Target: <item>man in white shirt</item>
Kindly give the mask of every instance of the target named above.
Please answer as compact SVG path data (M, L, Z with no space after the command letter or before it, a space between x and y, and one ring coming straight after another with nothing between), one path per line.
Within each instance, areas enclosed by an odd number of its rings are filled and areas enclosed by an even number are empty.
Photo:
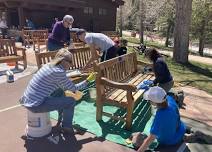
M117 46L116 48L115 44L112 39L111 39L107 36L101 33L85 33L87 32L83 29L80 29L77 33L78 38L82 41L86 43L90 46L92 54L91 52L91 56L92 55L90 59L85 67L85 69L94 61L101 57L101 62L108 60L117 56ZM101 54L103 55L100 55Z

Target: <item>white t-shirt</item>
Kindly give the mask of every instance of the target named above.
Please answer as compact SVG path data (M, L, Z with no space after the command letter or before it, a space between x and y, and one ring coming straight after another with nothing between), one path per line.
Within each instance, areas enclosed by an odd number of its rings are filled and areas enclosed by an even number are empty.
M0 22L0 28L8 28L6 22L2 20Z
M110 48L116 44L107 36L101 33L86 33L85 40L86 43L89 44L93 44L97 47L103 52L108 50Z

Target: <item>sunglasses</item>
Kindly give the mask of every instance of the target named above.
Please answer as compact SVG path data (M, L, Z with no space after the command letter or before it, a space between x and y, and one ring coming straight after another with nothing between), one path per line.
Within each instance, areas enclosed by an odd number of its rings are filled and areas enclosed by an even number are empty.
M72 22L65 21L69 26L72 25Z

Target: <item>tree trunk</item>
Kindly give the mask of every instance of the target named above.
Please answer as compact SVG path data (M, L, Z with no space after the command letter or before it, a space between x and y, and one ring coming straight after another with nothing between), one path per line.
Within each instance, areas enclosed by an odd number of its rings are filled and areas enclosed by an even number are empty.
M204 56L203 49L204 51L205 38L204 34L202 38L201 36L199 39L199 52L200 56Z
M174 33L174 47L173 58L176 62L183 63L187 63L188 61L188 57L189 39L189 31L191 19L192 5L192 0L175 0L176 6L176 15Z
M199 52L200 56L204 56L204 51L203 53L204 49L204 47L206 36L206 32L205 34L206 30L206 25L207 27L209 21L209 3L208 5L207 1L205 1L205 8L207 13L205 14L208 14L208 15L205 16L202 21L200 26L201 26L200 32L199 43Z
M120 6L120 25L119 29L120 27L119 36L122 37L122 33L123 29L122 26L123 28L123 14L122 9L123 11L123 6Z
M169 23L168 21L168 24L166 36L165 46L168 47L169 43L169 39L171 27L172 26L170 21Z
M207 20L203 19L201 26L199 40L199 52L200 56L203 56L204 53L203 52L205 41L205 27L206 23L205 25L206 21Z
M143 21L144 23L145 13L144 8L144 4L143 0L140 0L140 8L139 6L140 10L140 43L144 43L144 24Z

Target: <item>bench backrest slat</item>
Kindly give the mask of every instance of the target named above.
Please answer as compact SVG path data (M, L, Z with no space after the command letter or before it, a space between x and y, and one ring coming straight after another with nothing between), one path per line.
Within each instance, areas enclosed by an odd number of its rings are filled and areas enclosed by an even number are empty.
M35 39L42 40L46 40L48 37L48 30L34 30L32 33L32 38Z
M73 54L73 67L72 65L71 69L82 69L86 64L91 56L91 52L89 47L84 47L86 48L80 48L72 49L68 50ZM50 51L48 52L36 53L36 59L38 68L41 68L43 64L49 63L55 56L57 52L58 51Z
M0 57L15 55L17 55L17 51L15 45L15 40L13 39L0 39Z
M97 64L95 69L98 73L98 77L104 77L109 79L110 80L117 82L122 82L127 80L131 78L137 71L137 62L136 53L134 52L132 53L131 53L117 57L107 61ZM107 92L111 92L111 88L106 86L105 91L107 95Z

